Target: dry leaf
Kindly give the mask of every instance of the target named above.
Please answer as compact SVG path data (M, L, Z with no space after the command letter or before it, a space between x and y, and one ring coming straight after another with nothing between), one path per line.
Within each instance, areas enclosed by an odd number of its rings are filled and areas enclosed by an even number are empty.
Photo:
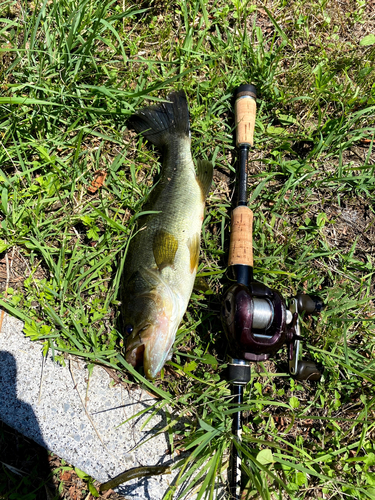
M106 179L107 173L103 170L98 170L94 175L94 179L92 180L91 184L87 189L90 194L95 194L98 189L104 185L105 177Z

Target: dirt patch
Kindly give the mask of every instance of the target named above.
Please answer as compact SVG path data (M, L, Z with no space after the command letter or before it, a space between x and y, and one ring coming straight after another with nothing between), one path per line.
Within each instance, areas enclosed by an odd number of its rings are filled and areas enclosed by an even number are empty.
M39 280L47 277L47 273L38 265L34 266L34 270L32 270L28 261L22 254L17 247L13 247L10 251L0 254L0 292L5 291L8 287L16 289L22 288L25 279L32 275Z

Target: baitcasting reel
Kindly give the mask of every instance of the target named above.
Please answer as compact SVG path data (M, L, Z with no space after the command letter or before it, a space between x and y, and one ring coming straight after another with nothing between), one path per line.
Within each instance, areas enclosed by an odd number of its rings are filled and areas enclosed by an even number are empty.
M296 298L292 298L288 309L282 296L276 291L258 282L252 282L247 286L239 282L232 286L227 292L222 304L222 318L227 337L235 358L250 361L264 361L277 352L283 345L287 346L290 373L299 380L320 380L321 373L313 361L299 361L300 343L303 339L300 334L299 314L319 313L323 307L322 301L317 297L299 293Z

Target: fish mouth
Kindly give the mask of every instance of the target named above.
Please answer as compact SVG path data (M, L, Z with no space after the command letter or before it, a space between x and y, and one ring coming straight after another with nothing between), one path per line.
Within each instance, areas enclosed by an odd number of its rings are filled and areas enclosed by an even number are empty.
M143 363L144 353L145 349L145 346L146 345L142 344L137 347L133 349L127 349L126 352L126 361L130 363L134 368L141 366Z
M145 347L145 341L147 337L147 331L152 325L148 324L139 329L137 333L134 333L130 336L127 342L126 353L126 361L130 363L133 367L137 368L143 364L144 355Z
M175 332L168 331L160 329L160 325L149 325L148 327L130 338L128 340L125 357L126 361L136 368L143 365L145 376L151 380L155 379L160 373L170 353L175 337Z

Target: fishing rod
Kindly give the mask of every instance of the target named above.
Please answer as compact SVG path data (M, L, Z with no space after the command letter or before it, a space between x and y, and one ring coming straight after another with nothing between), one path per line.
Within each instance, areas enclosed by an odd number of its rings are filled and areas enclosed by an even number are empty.
M251 362L258 362L267 360L286 344L287 349L290 374L299 380L320 380L321 374L314 362L300 360L302 336L300 330L299 317L301 313L308 314L320 312L324 304L318 297L304 294L300 294L288 300L288 308L285 300L280 293L253 279L253 252L252 237L253 213L247 205L247 167L249 151L253 144L253 140L256 112L256 87L246 84L236 88L235 100L236 146L238 150L238 206L232 211L230 243L228 265L234 271L236 283L230 287L223 298L221 316L231 355L228 366L228 379L231 385L232 402L239 407L242 403L244 387L251 381ZM228 480L232 499L239 500L241 493L241 458L235 442L231 449ZM242 422L242 413L240 409L233 415L232 431L235 441L239 444Z

